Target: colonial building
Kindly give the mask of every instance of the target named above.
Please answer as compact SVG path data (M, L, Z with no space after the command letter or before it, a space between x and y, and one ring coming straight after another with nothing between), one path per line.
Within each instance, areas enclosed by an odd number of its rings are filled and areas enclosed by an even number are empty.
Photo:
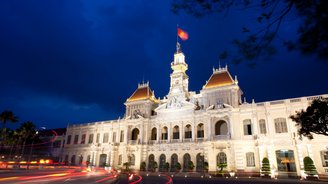
M168 162L171 171L175 171L177 163L181 163L182 171L191 170L188 166L191 160L196 167L192 170L202 172L205 164L209 171L218 171L217 163L227 163L226 171L259 172L264 156L269 159L272 172L282 175L287 173L295 175L302 175L304 166L303 159L306 155L312 158L319 173L328 173L328 137L315 135L313 140L304 139L300 140L297 136L297 128L289 116L302 109L306 108L313 99L317 98L328 97L328 95L313 96L254 103L241 102L243 91L239 87L237 77L232 77L227 67L213 69L213 73L206 82L199 93L190 92L188 88L189 80L187 73L188 65L185 60L185 56L177 42L177 47L171 66L172 70L169 94L162 99L156 98L148 83L139 84L137 90L125 101L126 111L123 119L72 125L67 126L66 141L63 159L73 164L79 164L86 161L93 165L100 166L109 165L115 168L121 168L125 162L129 162L132 169L139 170L142 162L146 162L146 169L151 169L157 162L159 171L164 171Z

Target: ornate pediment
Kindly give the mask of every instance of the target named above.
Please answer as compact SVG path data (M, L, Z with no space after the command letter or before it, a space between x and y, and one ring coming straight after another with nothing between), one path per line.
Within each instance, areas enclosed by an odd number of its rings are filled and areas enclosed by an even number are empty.
M157 108L155 110L157 113L162 111L177 110L182 110L187 109L185 110L195 109L196 107L193 103L183 100L178 99L180 98L173 97L169 99L168 98L167 102L161 105Z

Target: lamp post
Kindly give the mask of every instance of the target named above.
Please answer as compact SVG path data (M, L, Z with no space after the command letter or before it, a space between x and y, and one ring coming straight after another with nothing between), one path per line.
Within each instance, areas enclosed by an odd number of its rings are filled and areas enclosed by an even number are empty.
M35 134L33 135L32 142L29 155L27 165L27 169L29 169L29 167L31 160L32 153L34 144L35 138L38 134L40 132L37 130L35 130ZM39 128L44 130L47 128L44 127Z

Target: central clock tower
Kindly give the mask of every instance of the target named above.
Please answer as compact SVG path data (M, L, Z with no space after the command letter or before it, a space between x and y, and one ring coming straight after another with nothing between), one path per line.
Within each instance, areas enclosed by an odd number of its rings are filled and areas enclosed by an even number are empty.
M187 74L186 73L187 68L188 70L188 66L185 61L185 56L182 51L180 45L177 41L176 52L174 55L174 60L171 64L171 68L173 71L170 76L171 79L170 84L170 90L168 96L169 100L170 99L174 98L180 101L185 101L189 99L189 95L188 88L189 78Z

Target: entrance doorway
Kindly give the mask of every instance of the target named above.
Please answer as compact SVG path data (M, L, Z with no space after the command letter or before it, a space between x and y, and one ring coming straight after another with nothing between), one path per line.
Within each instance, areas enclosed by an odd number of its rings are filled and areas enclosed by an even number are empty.
M107 154L101 154L99 158L99 167L103 167L107 164L106 163Z
M277 165L279 174L277 175L284 177L292 177L297 176L296 169L294 154L293 150L277 150L276 153Z

